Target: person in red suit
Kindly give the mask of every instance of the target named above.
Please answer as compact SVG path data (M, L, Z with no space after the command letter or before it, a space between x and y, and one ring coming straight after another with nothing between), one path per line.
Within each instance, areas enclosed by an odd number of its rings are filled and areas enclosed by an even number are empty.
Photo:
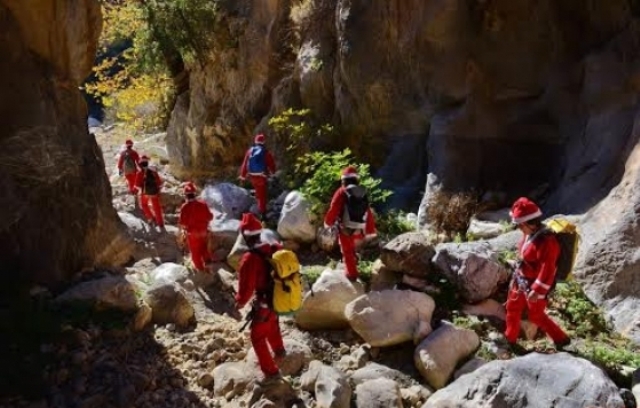
M130 194L135 194L135 183L136 175L139 169L139 164L140 158L137 152L133 148L133 140L126 140L125 145L125 149L120 154L117 165L120 176L124 175L126 179Z
M343 171L341 177L342 185L335 192L333 196L328 210L325 216L324 223L325 228L330 228L337 224L339 233L338 237L343 259L345 265L347 278L352 281L357 280L359 273L357 267L356 245L358 240L365 238L374 238L377 234L374 215L369 206L367 201L363 202L361 212L360 219L350 219L347 209L347 203L350 196L356 197L366 193L365 189L359 185L357 170L352 166L348 166Z
M140 170L137 174L135 183L136 191L141 193L140 200L140 205L147 220L158 225L162 230L164 227L164 221L163 212L160 200L160 194L163 182L156 170L149 167L149 159L145 154L139 159Z
M516 343L520 332L522 312L526 309L528 313L528 319L535 324L552 339L558 349L562 349L570 343L568 335L549 317L545 311L548 301L547 296L555 281L556 262L560 252L560 247L554 235L547 231L542 221L542 213L539 207L532 201L522 196L513 204L510 213L513 222L523 234L517 248L519 254L518 261L510 287L506 307L506 328L505 335L506 339L513 347Z
M208 228L209 222L213 219L213 215L207 204L204 201L196 199L196 186L191 182L187 182L184 187L184 191L186 202L181 206L179 216L179 224L186 233L187 243L191 256L192 261L196 269L201 272L206 271L206 264L212 260L212 256L208 248Z
M270 151L265 148L265 137L262 133L255 136L254 143L247 151L240 169L240 174L239 179L244 182L248 176L255 191L255 195L262 221L264 221L266 216L268 193L267 189L268 185L268 177L276 172L276 167L274 159Z
M283 358L286 353L279 325L279 319L271 304L272 292L270 269L264 257L256 252L260 252L267 257L277 250L283 247L279 244L262 243L260 236L262 231L261 222L251 213L244 213L240 225L240 232L244 238L250 250L243 255L240 261L238 269L239 280L237 293L235 297L237 309L241 309L254 297L251 313L252 317L250 338L261 369L265 377L264 381L278 380L281 376L277 363L271 354L271 350L278 359Z

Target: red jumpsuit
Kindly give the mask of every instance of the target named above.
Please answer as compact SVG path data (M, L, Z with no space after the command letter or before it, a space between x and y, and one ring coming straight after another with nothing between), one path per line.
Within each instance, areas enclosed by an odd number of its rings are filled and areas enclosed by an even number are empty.
M506 329L505 336L509 342L515 343L519 335L521 322L521 315L525 308L528 310L528 318L550 337L556 344L568 341L568 336L545 312L547 301L546 297L555 279L556 261L560 252L559 244L553 235L547 234L536 238L524 246L527 237L523 237L517 246L522 260L522 265L516 273L520 273L526 279L529 289L535 292L536 296L532 299L528 299L526 294L513 282L511 286L506 305Z
M208 249L208 227L209 223L213 218L213 214L205 202L193 199L188 201L181 206L179 218L179 223L185 230L187 234L187 241L194 266L200 271L205 269L205 264L211 260L212 256Z
M145 174L149 172L151 176L155 177L158 188L160 190L162 186L162 180L157 171L150 169L142 169L136 174L135 185L137 190L141 192L140 203L141 203L141 207L146 218L150 221L155 220L156 224L161 227L164 226L163 212L160 200L160 194L151 195L145 194L144 187ZM152 205L153 211L150 209Z
M128 186L130 194L135 194L135 181L137 172L135 171L131 173L125 173L124 175L126 179ZM124 172L124 160L126 151L122 151L120 155L117 166L120 173ZM139 164L139 156L137 152L132 149L128 149L130 156L134 161L137 167Z
M260 213L265 215L267 208L267 201L268 197L267 190L268 185L267 180L268 176L275 173L276 169L275 162L271 152L267 150L265 153L265 157L267 169L267 173L248 173L248 162L250 155L251 149L248 149L246 153L240 169L240 177L244 179L249 175L249 180L255 190L255 195Z
M354 280L358 278L356 250L356 242L366 237L371 237L377 234L374 217L370 207L367 211L365 230L353 231L342 226L342 219L346 198L345 186L341 186L334 194L328 212L326 213L324 221L325 227L333 226L338 220L339 224L339 242L348 279Z
M256 299L254 303L256 314L251 324L251 341L261 369L266 376L276 375L280 371L268 347L277 355L282 355L285 351L277 314L268 306L265 297L259 292L267 290L269 281L267 268L265 260L258 254L246 252L240 260L238 271L239 278L238 291L235 298L239 308L243 308L256 292ZM270 254L272 250L268 244L261 244L256 248L266 254ZM274 248L279 249L280 245Z

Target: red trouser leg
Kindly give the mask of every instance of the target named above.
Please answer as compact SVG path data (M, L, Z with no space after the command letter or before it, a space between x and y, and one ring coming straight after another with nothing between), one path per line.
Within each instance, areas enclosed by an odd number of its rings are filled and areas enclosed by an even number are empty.
M129 174L125 174L125 177L127 182L128 188L130 193L133 194L135 193L135 183L136 173L133 173Z
M547 299L539 299L535 301L528 300L527 303L529 320L536 325L543 331L556 343L561 343L568 340L568 335L547 315L545 311L547 304Z
M285 349L282 343L282 339L279 328L277 315L272 311L265 308L261 308L253 322L251 328L251 341L261 369L266 376L278 374L279 370L270 351L269 344L273 348Z
M187 235L187 240L189 248L191 254L191 258L196 269L201 271L205 269L205 263L209 261L211 257L208 250L207 243L207 237L206 233L191 233Z
M152 196L148 196L143 194L140 197L140 205L144 215L147 220L150 221L154 220L154 217L150 207L150 197Z
M526 307L526 295L523 293L512 287L509 291L506 306L506 325L505 338L511 343L516 343L520 332L521 318L522 313Z
M356 256L355 247L353 236L345 234L341 231L339 234L339 242L343 258L344 263L346 268L346 274L349 279L354 280L358 278L357 260Z
M160 201L160 196L158 195L152 195L154 196L149 196L151 200L151 202L153 209L155 220L158 226L164 226L163 212L162 207Z
M250 178L251 183L255 191L255 195L260 213L262 214L266 214L267 204L267 178L263 176L255 176L251 175Z

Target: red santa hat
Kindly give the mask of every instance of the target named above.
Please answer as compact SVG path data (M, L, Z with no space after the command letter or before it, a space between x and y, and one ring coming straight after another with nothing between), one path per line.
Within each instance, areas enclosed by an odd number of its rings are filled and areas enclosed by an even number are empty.
M128 146L133 146L133 141L130 139L128 139L125 141L125 145Z
M343 180L351 178L358 178L357 169L353 166L349 166L344 169L342 173L341 178Z
M196 190L196 186L193 183L193 182L188 181L190 182L186 182L183 188L184 194L195 194L197 189Z
M262 230L262 226L261 222L257 219L253 213L244 213L241 220L240 225L240 230L243 235L248 236L253 236L261 234Z
M512 223L517 224L521 224L534 219L542 216L542 213L540 209L534 202L529 199L525 197L520 197L522 198L517 199L512 206L510 213L509 213L512 219Z
M255 136L254 141L255 144L264 144L265 142L265 138L264 134L259 134Z

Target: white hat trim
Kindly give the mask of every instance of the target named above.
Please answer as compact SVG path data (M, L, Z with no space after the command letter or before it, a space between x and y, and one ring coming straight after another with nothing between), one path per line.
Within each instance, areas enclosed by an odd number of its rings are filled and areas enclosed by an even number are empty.
M244 231L243 234L247 236L251 236L260 235L262 231L262 229L258 230L248 231Z
M511 211L510 214L512 217L512 222L516 224L520 224L534 219L542 216L542 212L539 210L535 212L525 216L523 216L519 218L513 218Z
M355 173L349 173L345 175L342 175L341 178L342 180L350 178L358 178L358 175Z

